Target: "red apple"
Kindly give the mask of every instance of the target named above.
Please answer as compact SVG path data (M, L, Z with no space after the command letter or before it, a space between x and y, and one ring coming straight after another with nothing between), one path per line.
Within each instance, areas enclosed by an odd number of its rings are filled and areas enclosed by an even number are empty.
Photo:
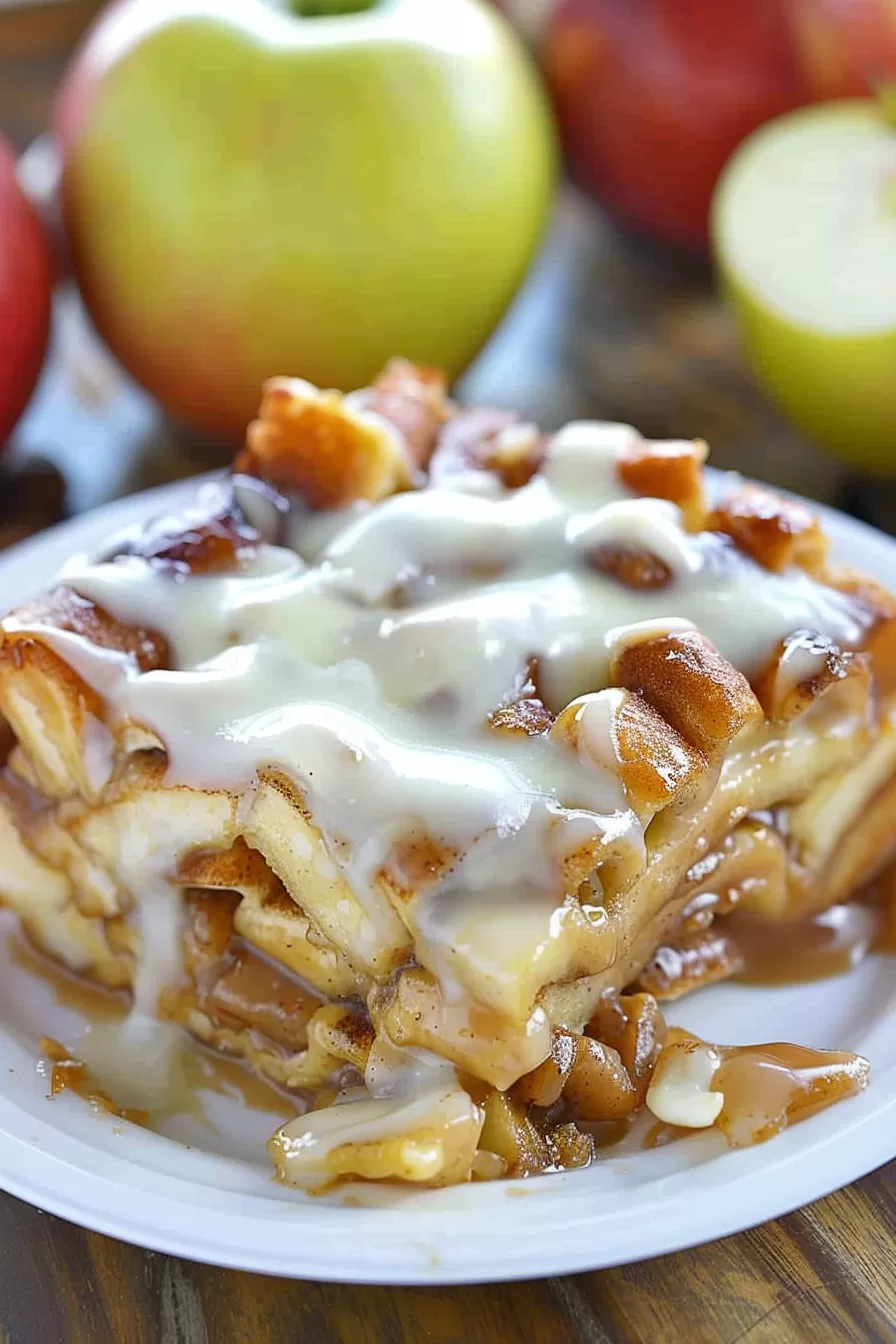
M619 216L647 233L676 244L702 249L706 245L710 200L717 177L734 148L751 130L770 118L805 103L862 92L888 71L896 77L896 8L887 0L616 0L559 0L546 35L543 55L572 169Z
M49 332L52 267L48 248L37 216L17 181L15 156L7 142L0 135L0 446L4 443L31 396L43 363Z
M808 100L814 101L868 94L882 83L896 81L896 9L891 0L788 0L787 8L796 55L808 92Z
M503 10L514 25L530 43L537 44L542 37L557 0L495 0L497 7Z

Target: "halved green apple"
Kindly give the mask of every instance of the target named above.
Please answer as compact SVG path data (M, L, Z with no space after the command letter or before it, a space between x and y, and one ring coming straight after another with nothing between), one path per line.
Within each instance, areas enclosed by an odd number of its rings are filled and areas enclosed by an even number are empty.
M888 121L882 101L857 99L810 107L772 121L751 135L730 160L717 186L711 215L715 257L738 316L745 346L759 378L784 411L811 437L846 460L880 472L896 474L896 128Z

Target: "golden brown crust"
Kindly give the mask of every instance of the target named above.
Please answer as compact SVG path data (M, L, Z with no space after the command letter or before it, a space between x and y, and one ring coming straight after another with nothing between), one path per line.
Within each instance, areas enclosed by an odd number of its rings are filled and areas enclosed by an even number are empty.
M633 694L623 700L615 720L617 757L620 775L627 795L635 804L656 811L684 797L705 771L705 761L655 709L639 695Z
M821 575L825 567L829 546L818 519L804 503L784 497L760 485L746 484L710 513L704 525L709 529L725 533L766 569L780 572L792 566L798 566L815 575Z
M743 968L742 959L735 944L723 932L712 928L686 936L659 947L651 960L638 977L636 984L638 989L661 1001L673 1000L685 994L729 978Z
M380 499L409 482L409 472L400 447L379 426L348 414L338 393L320 393L291 379L279 378L266 382L258 418L249 425L245 450L234 460L234 470L257 476L279 488L296 492L313 509L337 508L359 498Z
M644 639L624 645L617 653L611 667L611 682L639 694L694 748L711 761L717 759L744 728L763 719L762 709L746 678L698 631L684 631Z
M621 780L630 804L643 821L663 808L686 797L707 769L704 755L692 746L639 694L617 688L576 699L562 711L551 729L552 738L564 742L585 757L592 756L596 764L611 767ZM598 713L599 730L608 729L605 745L609 759L594 754L589 726L590 715Z
M248 885L271 894L280 884L261 854L250 847L240 837L226 850L194 851L181 857L175 875L179 885L192 888L206 888L241 893Z
M258 476L276 487L295 492L313 509L336 508L360 499L379 500L398 490L410 488L433 448L436 427L447 413L439 374L398 361L388 366L372 387L346 398L336 391L322 391L299 379L275 378L266 381L258 417L248 428L245 449L235 458L234 471Z
M668 500L680 507L690 530L702 528L706 509L705 491L702 468L707 456L707 446L702 440L653 442L638 440L621 451L617 459L617 472L623 484L635 494Z
M439 429L451 411L445 397L446 379L440 370L418 365L404 359L392 358L375 378L370 388L354 395L354 404L376 414L394 426L402 436L414 466L425 469L433 453Z
M42 596L15 609L13 615L4 622L0 655L6 645L14 646L29 639L39 640L41 626L76 634L95 647L132 656L141 672L170 666L170 655L166 640L158 633L139 626L130 626L117 621L102 608L63 585Z

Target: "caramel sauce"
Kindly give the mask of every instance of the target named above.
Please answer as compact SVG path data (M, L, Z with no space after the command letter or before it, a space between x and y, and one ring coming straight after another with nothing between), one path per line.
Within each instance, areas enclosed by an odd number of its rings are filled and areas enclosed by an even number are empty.
M875 950L896 955L896 866L893 866L870 886L868 894L870 899L875 905L879 916L879 922L874 946Z
M820 1050L783 1043L772 1043L756 1046L725 1048L719 1051L724 1060L712 1079L712 1088L724 1094L724 1105L716 1122L731 1146L742 1147L764 1142L785 1128L863 1089L868 1081L870 1066L862 1057L851 1053Z
M854 1053L816 1049L778 1041L746 1046L710 1046L720 1062L709 1082L710 1091L723 1094L722 1108L714 1122L732 1147L747 1147L766 1141L788 1126L863 1090L870 1078L870 1063ZM687 1052L707 1046L700 1038L681 1028L671 1028L666 1049ZM669 1125L651 1129L644 1144L655 1147L692 1130L677 1130Z
M140 1109L119 1107L109 1094L101 1087L87 1065L75 1056L64 1046L53 1038L44 1036L40 1039L39 1046L41 1053L49 1058L52 1064L50 1075L50 1097L54 1098L65 1090L73 1091L96 1108L140 1126L148 1126L150 1117L148 1112Z
M238 1102L242 1106L255 1111L276 1116L281 1120L288 1120L305 1111L306 1105L303 1097L281 1089L255 1072L240 1060L209 1049L196 1042L191 1042L192 1050L189 1071L191 1085L199 1090L203 1089Z
M883 908L881 921L877 939L875 945L876 950L896 955L896 899L891 899Z
M241 939L234 939L234 962L203 999L203 1006L215 1015L233 1019L259 1033L275 1044L291 1051L303 1050L307 1044L307 1022L320 1005L320 1000L302 989L292 977L277 971L261 956L247 948Z
M229 891L192 891L186 905L188 918L184 932L185 964L196 989L198 1006L218 1024L250 1029L263 1035L273 1046L295 1052L307 1047L307 1022L320 1005L322 999L304 986L296 977L234 932L234 916L240 897Z
M91 1022L124 1020L130 1007L129 996L122 992L109 990L95 982L76 976L28 941L22 932L9 939L10 958L16 966L46 983L52 990L57 1004L73 1011Z
M66 1047L52 1037L42 1037L39 1044L40 1052L49 1058L52 1064L50 1075L50 1097L55 1097L65 1090L73 1091L98 1109L143 1127L152 1128L154 1123L178 1113L193 1113L200 1119L208 1121L196 1093L205 1090L238 1102L241 1106L276 1117L285 1121L293 1118L304 1109L302 1098L288 1094L253 1072L240 1061L207 1049L197 1042L191 1048L183 1095L173 1107L159 1114L140 1109L120 1106L100 1084L88 1066Z
M754 918L743 912L736 912L724 921L725 931L740 956L743 965L733 978L751 984L774 985L809 982L842 974L858 964L871 949L881 945L881 932L885 924L881 907L869 903L856 901L835 906L814 917L795 921L771 922Z
M307 1109L304 1097L280 1089L239 1060L209 1049L190 1037L185 1084L163 1115L118 1105L75 1052L50 1037L42 1037L39 1050L53 1062L50 1078L51 1097L69 1089L107 1113L147 1126L178 1113L192 1113L208 1121L196 1092L204 1090L235 1101L247 1108L286 1120ZM15 965L46 983L60 1006L74 1011L90 1025L126 1019L129 1007L128 996L75 976L61 965L32 946L22 935L10 939L11 959Z
M663 1147L679 1139L694 1135L694 1131L660 1121L655 1121L647 1130L641 1142L641 1150L648 1151Z

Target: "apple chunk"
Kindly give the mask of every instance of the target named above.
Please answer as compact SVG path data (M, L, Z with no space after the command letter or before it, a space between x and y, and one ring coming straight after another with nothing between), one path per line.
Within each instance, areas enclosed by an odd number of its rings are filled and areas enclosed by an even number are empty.
M847 460L879 471L896 473L896 132L874 100L861 98L807 108L775 120L754 133L735 154L723 174L714 198L712 227L716 261L739 318L744 344L760 379L785 412L816 441Z

